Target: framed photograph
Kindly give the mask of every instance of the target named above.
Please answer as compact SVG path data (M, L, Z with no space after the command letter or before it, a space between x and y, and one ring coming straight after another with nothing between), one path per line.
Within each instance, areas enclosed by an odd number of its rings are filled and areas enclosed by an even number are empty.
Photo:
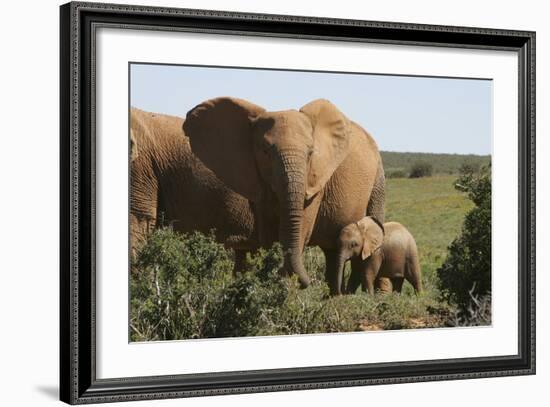
M71 2L60 7L61 145L60 400L77 404L518 375L535 374L535 33L506 30Z

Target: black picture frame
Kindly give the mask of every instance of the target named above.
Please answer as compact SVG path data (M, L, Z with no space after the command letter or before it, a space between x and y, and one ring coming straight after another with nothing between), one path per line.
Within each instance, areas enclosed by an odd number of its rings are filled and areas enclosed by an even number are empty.
M60 6L60 184L60 397L63 402L74 404L292 390L410 382L535 374L535 32L521 31L290 16L73 2ZM95 121L95 80L93 39L96 27L114 26L137 30L163 30L289 38L314 39L515 51L519 57L519 169L519 237L518 289L519 307L519 349L516 355L440 360L297 368L108 379L96 379L95 308Z

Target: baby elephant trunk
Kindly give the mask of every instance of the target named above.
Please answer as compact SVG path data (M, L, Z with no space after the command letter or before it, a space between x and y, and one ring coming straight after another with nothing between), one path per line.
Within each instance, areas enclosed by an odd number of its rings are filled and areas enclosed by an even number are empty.
M335 295L340 295L345 293L345 289L344 272L346 262L349 258L344 253L340 253L336 259L335 272L332 277L334 281L329 281L330 290L330 294L334 296Z

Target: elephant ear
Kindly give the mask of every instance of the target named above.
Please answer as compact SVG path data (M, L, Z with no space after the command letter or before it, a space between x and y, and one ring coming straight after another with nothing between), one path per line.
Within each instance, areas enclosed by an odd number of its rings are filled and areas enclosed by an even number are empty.
M130 156L131 162L135 160L138 156L138 145L133 129L130 129Z
M322 99L318 99L302 107L300 111L310 118L312 124L313 130L314 149L311 158L306 189L306 199L309 199L319 192L328 181L334 172L346 157L349 152L350 140L350 125L348 120L330 101Z
M247 101L228 97L220 97L203 102L188 112L182 128L189 139L193 153L229 187L252 201L258 201L261 193L260 179L254 157L251 121L266 110Z
M375 218L369 217L365 217L357 223L362 235L363 239L363 244L361 256L363 260L367 259L370 256L378 249L382 246L384 238L384 230L383 225L378 222Z

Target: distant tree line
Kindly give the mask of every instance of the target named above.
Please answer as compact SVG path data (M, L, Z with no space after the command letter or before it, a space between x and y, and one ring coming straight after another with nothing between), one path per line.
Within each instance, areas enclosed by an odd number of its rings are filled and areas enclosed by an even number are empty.
M387 178L405 178L409 177L413 178L441 174L457 175L463 173L465 169L477 172L483 166L490 165L491 159L489 155L484 156L472 155L446 154L419 153L399 152L387 152L381 151L385 172ZM431 166L431 170L427 167Z

